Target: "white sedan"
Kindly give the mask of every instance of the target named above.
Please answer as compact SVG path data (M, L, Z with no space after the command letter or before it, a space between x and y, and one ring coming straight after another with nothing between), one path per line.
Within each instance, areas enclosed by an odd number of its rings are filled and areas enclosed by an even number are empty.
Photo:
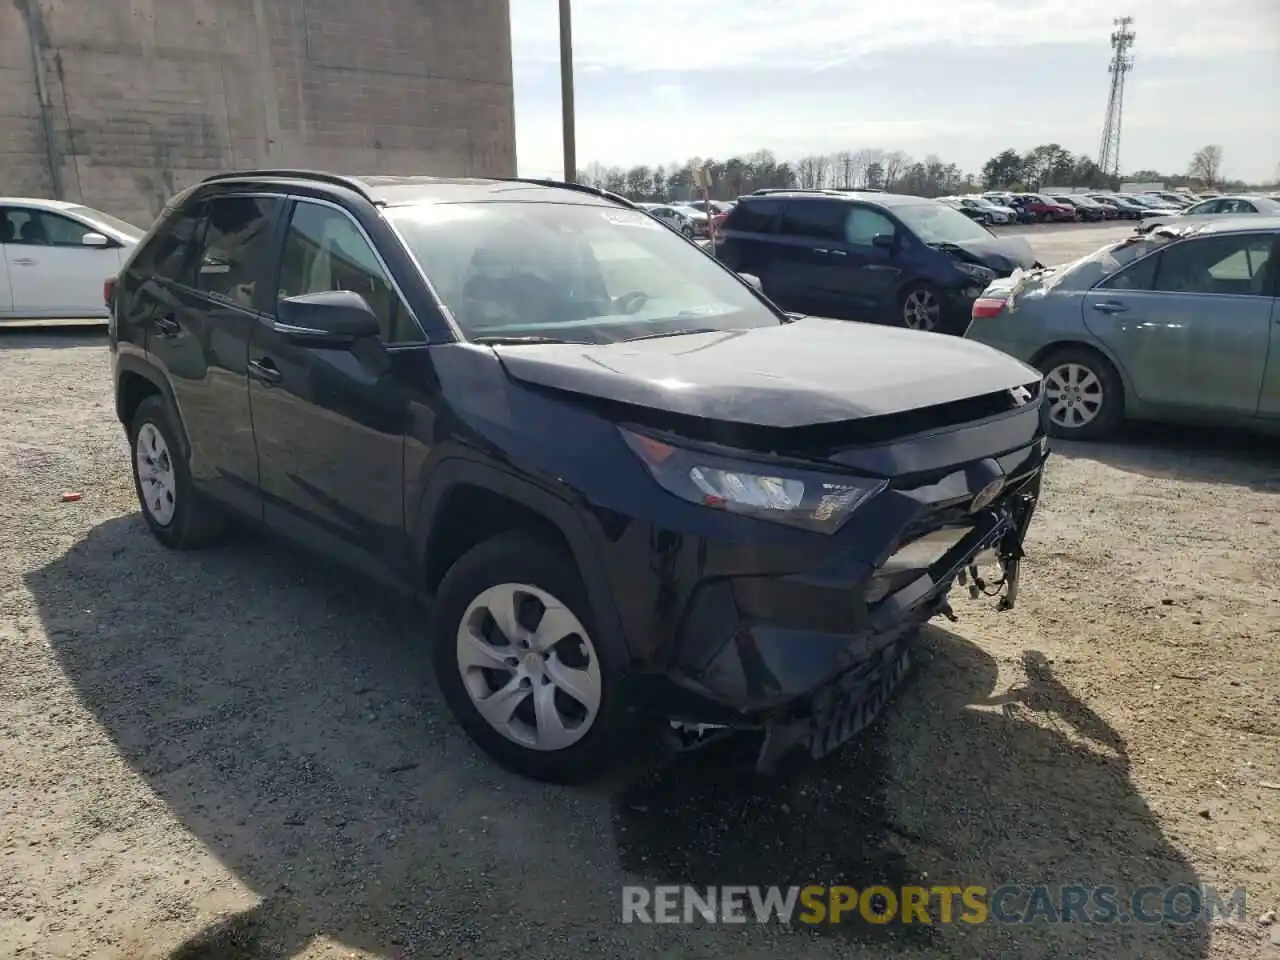
M144 230L110 215L73 202L0 197L0 325L55 321L76 322L106 321L108 317L104 299L104 283L117 275Z

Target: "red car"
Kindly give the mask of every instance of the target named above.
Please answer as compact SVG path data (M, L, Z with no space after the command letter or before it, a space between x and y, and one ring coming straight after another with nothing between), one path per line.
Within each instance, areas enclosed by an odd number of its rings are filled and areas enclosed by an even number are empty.
M1034 215L1040 222L1051 221L1073 221L1077 219L1077 212L1075 208L1065 204L1059 203L1041 195L1035 194L1016 194L1015 198L1022 202L1022 207Z

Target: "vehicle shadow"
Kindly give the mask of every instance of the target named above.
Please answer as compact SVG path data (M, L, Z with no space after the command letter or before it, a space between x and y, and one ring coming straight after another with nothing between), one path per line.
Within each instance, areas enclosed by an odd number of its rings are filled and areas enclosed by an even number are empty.
M1089 460L1121 470L1159 479L1173 479L1248 487L1261 492L1280 493L1280 446L1274 439L1240 431L1155 423L1131 423L1125 425L1115 438L1103 442L1053 441L1053 451L1056 456Z
M995 699L996 663L978 648L943 630L927 631L923 666L881 725L857 747L771 781L739 775L707 753L661 767L634 757L613 782L584 789L554 788L508 775L476 752L437 702L424 650L420 610L340 571L253 535L195 554L177 555L158 546L136 514L99 524L58 559L26 576L47 636L69 680L123 757L183 828L215 855L261 902L209 925L179 945L163 943L170 960L262 960L295 956L318 936L381 956L555 957L610 956L686 955L685 936L699 938L705 955L728 956L744 947L743 928L623 927L617 923L622 883L1025 883L1198 884L1194 872L1167 842L1129 781L1123 742L1052 676L1051 667L1033 652L1025 657L1026 683ZM1168 960L1206 956L1204 929L1062 926L1036 930L988 924L963 930L966 956L1011 946L1022 957L1084 955L1135 957L1152 942ZM864 925L836 929L835 934L905 947L961 931ZM79 833L128 828L133 807L86 809ZM835 955L842 940L792 941L797 958ZM182 898L185 873L143 886Z
M997 663L979 648L947 630L929 626L921 634L919 668L884 717L859 741L818 764L802 764L785 776L766 780L741 771L728 750L692 754L633 786L615 805L615 836L624 868L643 884L888 886L982 886L989 892L1011 883L1025 888L1001 903L1003 917L1026 915L1031 885L1115 886L1122 909L1136 887L1200 886L1196 873L1168 841L1130 779L1125 744L1112 728L1055 677L1050 663L1037 650L1026 651L1013 669L1026 677L997 697ZM1208 930L1204 924L1158 925L940 923L940 900L929 902L933 925L903 923L900 911L886 923L871 923L855 910L838 923L807 926L810 933L911 950L934 946L946 956L1015 956L1024 958L1081 956L1191 958L1208 956ZM1149 912L1161 899L1153 895L1142 902Z
M107 340L107 329L104 323L21 327L0 324L0 350L58 349L62 348L106 345Z

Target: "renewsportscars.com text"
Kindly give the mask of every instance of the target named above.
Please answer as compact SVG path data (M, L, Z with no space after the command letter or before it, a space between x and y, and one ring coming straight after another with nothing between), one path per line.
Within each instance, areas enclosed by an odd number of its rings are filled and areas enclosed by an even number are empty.
M1008 884L993 888L976 885L947 885L890 887L876 885L865 887L811 885L802 887L723 886L719 887L667 886L627 886L622 889L622 923L777 923L834 924L859 920L874 924L988 923L1189 924L1221 919L1245 920L1245 888L1236 888L1224 897L1215 888L1184 885L1170 887L1142 886L1123 894L1116 886L1032 886Z

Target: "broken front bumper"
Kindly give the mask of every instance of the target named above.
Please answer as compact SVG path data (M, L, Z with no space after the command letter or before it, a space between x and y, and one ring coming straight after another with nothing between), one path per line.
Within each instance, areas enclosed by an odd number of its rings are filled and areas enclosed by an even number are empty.
M814 588L815 607L808 623L796 624L793 606L787 629L768 623L760 596L737 590L719 615L734 617L734 638L698 669L678 676L678 693L664 698L673 747L689 749L728 733L754 731L764 736L755 765L761 772L771 770L784 755L798 748L820 758L850 740L874 720L910 669L910 645L920 625L940 614L955 620L948 595L957 583L967 586L971 597L994 596L999 609L1009 610L1017 599L1024 539L1038 501L1042 460L1028 473L1016 478L994 503L974 511L970 508L927 519L903 537L897 549L853 589ZM976 561L994 561L998 571L989 583ZM927 562L919 562L920 551L934 551ZM703 615L702 628L710 629L711 615Z

